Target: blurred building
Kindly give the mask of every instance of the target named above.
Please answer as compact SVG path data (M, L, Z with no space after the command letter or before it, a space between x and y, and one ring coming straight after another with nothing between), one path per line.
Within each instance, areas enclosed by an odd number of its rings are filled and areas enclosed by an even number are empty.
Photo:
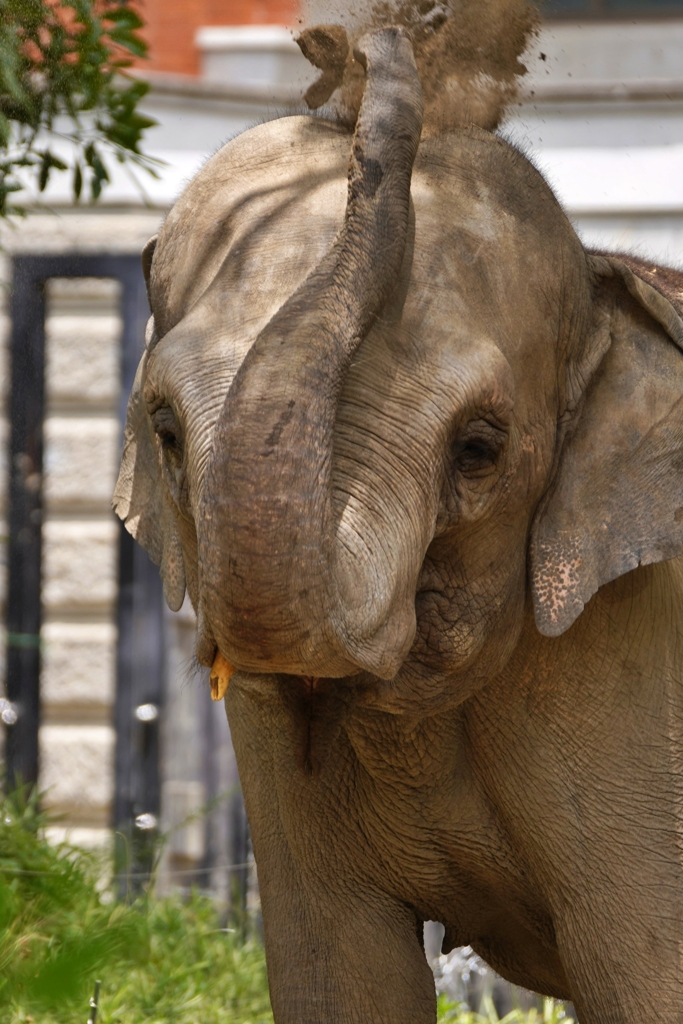
M108 836L114 783L112 710L115 683L118 526L109 510L120 446L119 319L116 288L110 281L53 281L48 290L45 497L43 584L41 778L51 804L78 841L95 842ZM557 0L546 5L547 20L530 53L522 103L511 111L502 133L524 148L549 178L587 243L634 249L665 262L680 262L683 244L683 0ZM302 87L315 76L294 44L293 31L301 22L331 21L330 4L307 0L298 8L295 0L145 0L152 59L143 70L153 84L144 109L159 122L147 135L146 150L161 161L158 182L138 173L139 185L120 167L112 168L112 182L97 207L71 205L68 177L57 178L26 221L14 228L2 227L6 280L13 253L138 253L190 177L213 151L248 124L299 109ZM211 706L205 681L191 673L193 617L187 606L176 616L167 613L166 699L162 725L162 827L175 826L211 798L237 785L222 706ZM200 869L213 845L215 862L229 857L230 837L241 829L237 804L232 817L197 818L171 835L167 865L176 871ZM353 21L350 2L342 11L343 19Z

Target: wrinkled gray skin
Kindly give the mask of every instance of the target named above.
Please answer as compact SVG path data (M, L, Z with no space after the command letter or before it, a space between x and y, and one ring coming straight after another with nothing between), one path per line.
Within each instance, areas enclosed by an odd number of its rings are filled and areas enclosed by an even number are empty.
M199 618L197 655L208 666L218 650L237 668L226 698L259 870L272 1001L277 1024L424 1024L435 1019L433 981L419 942L423 919L444 921L447 948L468 942L511 982L574 1001L583 1024L672 1024L683 1020L683 563L683 324L677 311L683 276L633 260L586 253L544 180L521 154L494 135L471 126L421 141L421 93L408 40L392 28L363 39L366 90L355 134L313 117L290 117L249 130L216 154L186 190L144 256L154 320L131 401L116 511L162 569L168 602L178 608L186 585Z

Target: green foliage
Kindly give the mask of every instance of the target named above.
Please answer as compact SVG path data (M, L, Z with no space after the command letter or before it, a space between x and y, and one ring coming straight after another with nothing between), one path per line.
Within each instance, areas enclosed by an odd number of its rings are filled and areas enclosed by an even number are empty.
M156 899L148 893L130 905L115 902L102 882L103 858L62 844L53 847L42 837L46 823L35 798L18 795L0 800L0 1020L9 1024L24 1024L28 1016L38 1024L84 1024L95 978L102 978L98 1024L138 1024L144 1020L164 1024L254 1024L272 1024L263 950L257 942L242 943L237 935L223 928L211 899L194 893L186 902L173 898Z
M272 1024L264 955L259 942L242 942L238 935L223 927L213 901L194 892L186 901L175 897L155 898L150 892L129 905L114 901L107 887L104 859L65 844L51 845L43 838L47 821L34 797L19 793L0 800L0 1020L5 1024L84 1024L95 979L102 978L98 1024L235 1024ZM449 1004L442 996L439 1001L439 1024L499 1024L492 1005L478 1015ZM548 999L543 1014L517 1011L505 1017L501 1024L570 1024Z
M86 183L93 201L98 198L109 177L104 158L106 152L122 163L135 164L154 174L153 163L138 149L145 130L157 123L139 113L136 107L149 88L146 83L125 77L124 69L130 65L132 57L144 56L147 48L139 33L142 21L126 0L0 0L0 217L24 211L10 202L11 194L22 189L21 170L26 169L36 177L39 190L44 191L53 170L69 170L67 163L49 147L58 139L69 143L74 157L71 164L73 196L77 202Z
M561 1005L549 998L543 999L543 1011L534 1010L524 1011L520 1009L515 1009L500 1019L491 1000L487 1000L485 1006L478 1012L469 1011L449 1002L445 996L441 995L438 1000L437 1007L438 1024L575 1024L574 1020L566 1015Z

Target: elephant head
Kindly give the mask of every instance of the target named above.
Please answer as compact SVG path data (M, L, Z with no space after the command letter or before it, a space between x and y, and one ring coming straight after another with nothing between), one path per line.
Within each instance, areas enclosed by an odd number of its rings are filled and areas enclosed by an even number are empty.
M284 118L250 129L220 150L190 184L143 255L153 316L129 409L115 510L161 568L168 603L177 609L187 588L198 615L197 657L210 665L218 651L242 672L362 681L379 706L428 708L500 670L519 639L531 599L540 631L554 636L568 629L597 588L642 563L670 558L683 548L682 322L677 311L676 278L637 261L585 251L547 183L523 155L496 135L469 125L421 139L421 89L409 40L401 28L388 28L365 35L356 53L366 72L365 91L353 137L342 127L310 115Z

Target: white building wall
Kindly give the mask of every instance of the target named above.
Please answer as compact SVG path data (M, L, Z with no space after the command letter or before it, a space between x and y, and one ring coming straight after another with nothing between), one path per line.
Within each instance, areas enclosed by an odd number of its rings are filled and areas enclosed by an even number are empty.
M524 80L525 97L522 107L512 111L503 132L525 149L551 182L587 244L633 250L664 262L678 264L683 255L683 20L621 22L575 25L559 23L545 27L526 59L530 74Z

